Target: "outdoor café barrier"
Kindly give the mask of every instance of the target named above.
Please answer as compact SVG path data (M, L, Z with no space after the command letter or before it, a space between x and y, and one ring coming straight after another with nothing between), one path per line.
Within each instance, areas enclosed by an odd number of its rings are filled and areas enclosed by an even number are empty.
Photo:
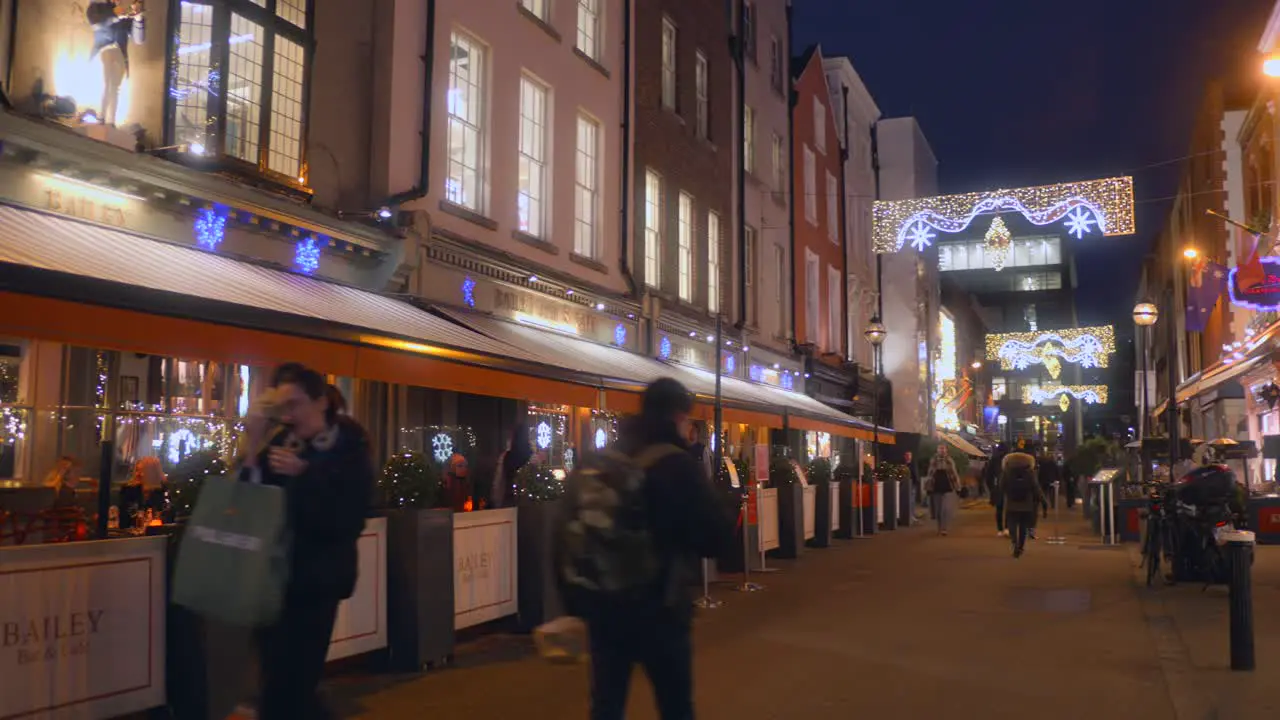
M1226 546L1230 573L1229 582L1229 621L1230 663L1232 671L1251 671L1255 669L1255 652L1251 571L1256 537L1251 531L1220 528L1215 531L1215 540L1219 546Z

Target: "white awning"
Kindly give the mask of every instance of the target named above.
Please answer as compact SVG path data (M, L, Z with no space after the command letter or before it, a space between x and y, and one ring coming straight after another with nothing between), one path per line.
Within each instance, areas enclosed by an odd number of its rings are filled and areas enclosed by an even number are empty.
M984 452L971 443L966 439L959 435L942 431L937 432L943 440L968 456L975 458L988 458L988 454Z
M1244 374L1269 360L1269 356L1263 356L1255 357L1229 364L1224 364L1214 369L1211 374L1202 375L1193 379L1179 388L1177 395L1179 404L1213 389Z
M0 262L30 267L125 285L324 321L415 342L537 363L536 356L458 326L400 300L359 289L256 264L213 253L10 206L0 204Z

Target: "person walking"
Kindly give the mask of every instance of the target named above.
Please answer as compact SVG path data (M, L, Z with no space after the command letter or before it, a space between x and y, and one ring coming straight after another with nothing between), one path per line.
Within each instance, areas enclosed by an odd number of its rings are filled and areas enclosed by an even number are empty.
M1004 522L1004 514L1003 497L999 490L999 481L1002 470L1002 463L1008 452L1006 444L999 443L983 470L983 476L989 491L990 504L994 507L997 530L997 535L1002 537L1008 535Z
M512 430L507 450L500 457L490 493L490 508L501 508L516 503L515 481L517 472L533 458L534 453L527 426L523 423L517 423Z
M1061 480L1061 473L1060 468L1054 457L1045 452L1038 461L1038 480L1047 503L1048 508L1056 508L1057 497L1056 486Z
M257 634L261 680L258 716L261 720L293 718L321 719L334 717L317 694L340 602L353 594L358 572L357 542L371 507L374 479L371 444L364 429L350 417L337 412L323 374L294 362L276 369L270 393L257 401L246 419L246 438L250 452L241 465L241 478L284 488L287 523L292 539L288 561L288 581L280 617Z
M623 720L633 667L641 664L650 680L662 720L694 720L692 644L693 587L699 578L699 558L716 557L731 544L734 525L722 509L701 462L692 455L686 440L693 396L675 379L665 378L653 382L643 393L640 417L626 419L615 447L584 462L566 481L565 515L557 528L556 564L562 597L570 614L584 619L588 628L591 672L591 720Z
M1018 456L1024 453L1014 453L1006 459L999 486L1003 506L1014 558L1020 558L1024 553L1026 539L1032 532L1038 508L1046 501L1041 486L1037 481L1034 464L1024 463ZM1012 463L1007 461L1014 458Z
M933 506L935 510L939 535L946 536L949 531L956 501L956 494L960 486L960 479L954 461L950 458L947 446L940 443L928 471L927 482Z
M1026 469L1033 483L1038 484L1036 459L1034 455L1027 450L1025 440L1019 440L1016 449L1005 456L1001 463L1001 482L1005 479L1012 470ZM1035 537L1036 516L1033 512L1025 533L1034 541ZM1013 530L1007 526L1007 508L1005 508L1005 528L1012 536ZM1039 493L1042 500L1043 500L1043 493Z

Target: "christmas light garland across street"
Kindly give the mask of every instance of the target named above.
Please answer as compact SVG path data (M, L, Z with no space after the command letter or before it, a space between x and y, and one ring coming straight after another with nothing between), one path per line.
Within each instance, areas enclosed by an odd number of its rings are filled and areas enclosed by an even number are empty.
M1056 401L1059 396L1067 395L1087 404L1105 404L1108 400L1108 387L1104 385L1063 385L1051 384L1041 387L1025 387L1023 395L1024 402L1031 404L1050 404Z
M1135 231L1132 177L1114 177L1103 179L1042 186L891 201L876 201L873 207L873 242L876 253L898 252L909 240L918 251L927 248L933 239L931 228L944 233L958 233L967 229L978 216L1018 213L1034 225L1042 226L1064 221L1067 232L1079 238L1092 232L1094 227L1105 236L1129 235Z
M1055 378L1055 367L1060 370L1060 362L1076 363L1085 368L1108 368L1109 356L1116 351L1113 326L1096 326L1049 331L994 334L986 336L986 356L989 361L999 361L1004 370L1023 369L1035 364L1044 365Z

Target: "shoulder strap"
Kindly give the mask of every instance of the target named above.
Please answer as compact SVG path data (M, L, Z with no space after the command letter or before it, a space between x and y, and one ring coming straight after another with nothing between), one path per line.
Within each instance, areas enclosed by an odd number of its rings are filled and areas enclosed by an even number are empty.
M672 454L683 452L682 448L670 443L664 443L649 446L640 451L632 460L641 468L646 470L661 460Z

